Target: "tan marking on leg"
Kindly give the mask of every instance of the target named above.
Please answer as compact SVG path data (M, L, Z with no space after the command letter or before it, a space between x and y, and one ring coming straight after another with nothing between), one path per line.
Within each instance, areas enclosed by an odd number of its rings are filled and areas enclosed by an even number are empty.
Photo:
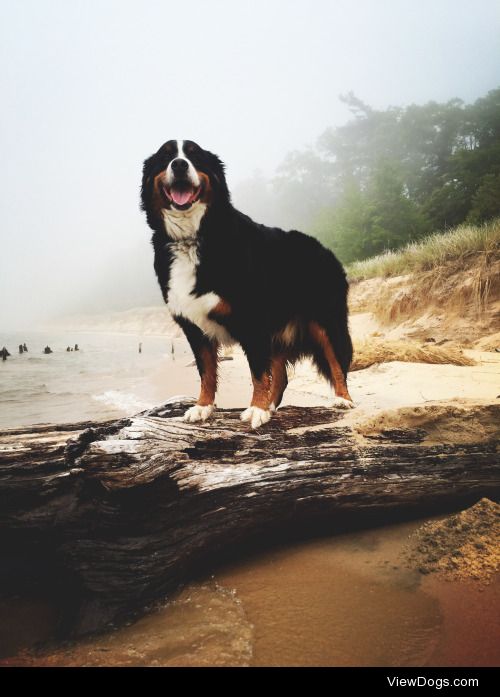
M282 396L287 382L286 363L286 358L284 354L277 354L272 357L271 366L271 374L272 378L271 385L270 403L277 407L281 401Z
M216 343L211 343L210 347L202 347L200 351L200 355L203 366L203 372L201 378L201 386L200 393L197 404L201 406L208 406L214 403L217 385L218 347Z
M263 374L259 380L252 373L252 380L254 389L251 404L252 405L264 410L268 410L271 402L271 375L270 371Z
M342 369L339 364L330 340L324 328L315 322L310 322L309 325L311 335L313 339L322 349L329 365L336 396L352 401L348 391L346 383Z

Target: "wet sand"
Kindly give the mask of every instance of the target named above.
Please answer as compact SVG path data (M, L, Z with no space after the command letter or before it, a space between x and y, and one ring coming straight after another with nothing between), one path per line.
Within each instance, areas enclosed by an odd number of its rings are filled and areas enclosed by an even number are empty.
M500 664L500 647L497 618L500 610L500 585L498 576L487 586L447 580L437 576L425 576L406 564L404 551L410 537L424 520L277 547L218 569L215 574L190 584L143 618L113 632L65 646L58 645L34 650L33 641L47 640L54 617L43 603L0 605L0 664L56 666L68 665L189 666L476 666ZM38 629L38 636L28 636L33 623ZM17 637L8 627L17 626Z
M436 638L435 648L429 662L433 666L500 666L500 578L498 574L491 584L485 587L473 582L463 582L447 581L435 576L426 577L422 582L422 591L436 599L440 606L442 621L439 634Z

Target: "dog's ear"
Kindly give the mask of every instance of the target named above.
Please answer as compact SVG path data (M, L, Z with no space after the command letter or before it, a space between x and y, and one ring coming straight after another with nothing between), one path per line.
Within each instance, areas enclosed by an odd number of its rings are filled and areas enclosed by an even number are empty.
M158 164L158 151L145 160L143 164L141 188L141 209L147 211L146 207L152 193L152 187L153 177L156 171Z
M214 182L213 181L214 186L218 191L221 194L229 201L230 199L230 195L227 184L225 174L225 165L218 156L206 150L206 154L208 158L211 172L213 176Z

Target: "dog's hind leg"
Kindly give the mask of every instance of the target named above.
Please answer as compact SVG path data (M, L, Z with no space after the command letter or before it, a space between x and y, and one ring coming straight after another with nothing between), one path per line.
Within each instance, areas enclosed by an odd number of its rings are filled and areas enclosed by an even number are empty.
M288 383L286 364L286 355L283 353L277 353L273 355L271 362L271 383L270 406L271 411L276 410L281 403L283 395Z
M218 343L205 335L198 327L182 317L175 317L176 322L181 326L193 352L201 381L200 393L196 404L185 412L184 419L189 422L204 421L211 416L215 408L215 396L217 388L218 348Z
M336 397L335 406L349 408L354 406L352 399L349 394L346 382L347 366L342 367L335 351L333 341L333 331L329 332L316 321L309 322L309 331L312 340L321 353L328 367L328 373L325 369L325 365L322 359L318 366L321 371L333 385ZM350 339L347 334L348 353L351 349Z

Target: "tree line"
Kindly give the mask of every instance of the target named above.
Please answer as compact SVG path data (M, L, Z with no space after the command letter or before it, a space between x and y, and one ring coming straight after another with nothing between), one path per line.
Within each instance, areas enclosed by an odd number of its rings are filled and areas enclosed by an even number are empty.
M428 233L449 228L465 222L476 224L500 215L500 87L469 105L457 98L445 103L432 103L375 110L351 93L341 98L349 108L352 117L345 125L329 129L321 135L315 148L288 154L271 183L257 177L247 183L246 198L257 196L271 218L279 210L280 224L306 230L331 247L344 263L365 258L419 239Z

